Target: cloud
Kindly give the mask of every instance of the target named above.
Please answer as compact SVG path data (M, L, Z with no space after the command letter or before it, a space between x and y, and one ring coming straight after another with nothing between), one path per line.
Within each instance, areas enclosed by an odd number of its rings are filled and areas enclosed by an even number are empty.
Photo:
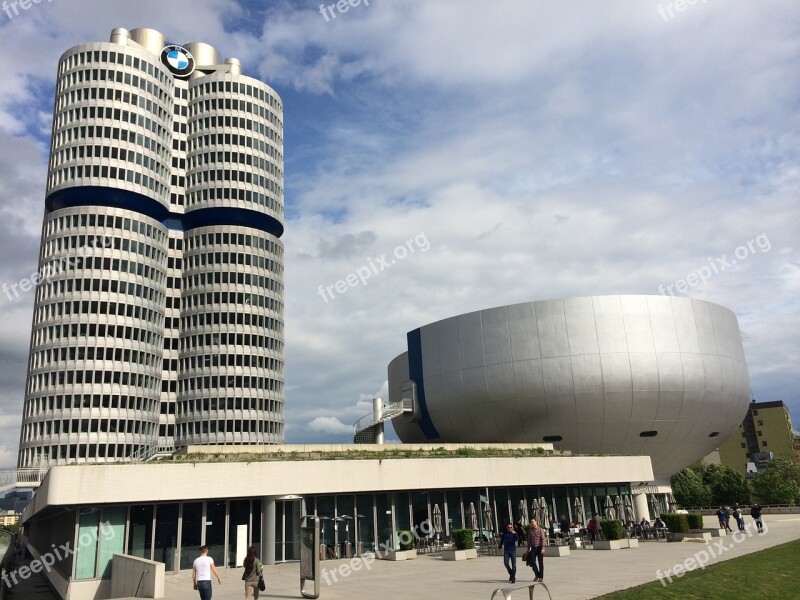
M338 434L352 434L353 431L352 426L341 422L337 417L316 417L306 425L310 431L325 433Z

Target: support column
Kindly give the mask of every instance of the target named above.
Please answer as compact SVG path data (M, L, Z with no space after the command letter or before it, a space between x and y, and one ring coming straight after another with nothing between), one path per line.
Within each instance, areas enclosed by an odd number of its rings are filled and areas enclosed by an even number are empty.
M633 495L634 508L636 513L637 521L641 521L642 518L646 518L650 522L650 516L646 493L638 493Z
M384 423L381 422L383 410L383 402L382 398L377 398L373 398L373 417L376 424L374 428L374 443L382 445L384 444Z
M275 565L275 554L276 540L275 536L276 528L276 498L267 496L269 497L262 497L262 534L261 538L263 541L262 555L263 563L267 565Z

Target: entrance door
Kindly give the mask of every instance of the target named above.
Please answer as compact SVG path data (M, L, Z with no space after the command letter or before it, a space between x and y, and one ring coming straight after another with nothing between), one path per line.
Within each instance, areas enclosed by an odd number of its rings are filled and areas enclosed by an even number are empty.
M276 500L276 519L275 528L276 534L275 538L276 546L275 558L276 562L283 562L300 560L300 518L302 514L302 498L286 500Z

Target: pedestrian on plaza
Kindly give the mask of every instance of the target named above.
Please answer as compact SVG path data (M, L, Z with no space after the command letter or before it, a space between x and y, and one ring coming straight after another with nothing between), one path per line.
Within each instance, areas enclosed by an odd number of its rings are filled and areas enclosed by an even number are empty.
M528 563L532 568L534 575L534 582L543 582L544 567L543 564L543 552L544 548L547 544L547 537L544 530L539 527L536 518L530 519L530 529L527 536L527 545Z
M720 506L716 514L718 517L719 527L727 532L733 532L729 525L729 514L724 506Z
M526 536L525 534L523 517L521 516L518 522L514 526L514 530L518 537L518 546L521 546L525 541Z
M192 576L194 589L198 591L200 596L200 600L211 600L212 596L212 587L211 576L212 572L221 586L221 581L220 577L212 557L208 556L208 546L204 545L200 547L200 555L193 563Z
M499 547L503 549L503 563L509 575L509 583L516 583L516 550L519 539L519 535L515 532L513 523L508 522L505 527L505 531L501 535Z
M736 503L733 508L733 516L736 521L738 530L744 533L745 529L745 525L742 511L738 503Z
M243 562L244 572L242 577L245 587L245 600L259 600L260 585L263 575L263 571L262 564L258 558L256 546L251 546L247 551L247 555Z
M762 507L758 504L754 504L751 508L750 515L754 520L757 527L758 533L763 533L763 522L761 512L762 514Z

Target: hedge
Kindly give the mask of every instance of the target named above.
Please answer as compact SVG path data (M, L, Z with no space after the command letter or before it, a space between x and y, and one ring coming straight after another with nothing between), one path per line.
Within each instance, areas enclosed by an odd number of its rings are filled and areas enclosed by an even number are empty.
M619 520L601 519L600 525L604 539L609 540L618 540L623 538L623 523Z
M703 529L703 518L702 514L696 513L690 513L686 515L688 523L689 529Z
M665 523L669 532L676 533L687 533L689 530L689 522L686 514L672 513L662 513L661 518Z
M456 549L460 550L471 549L475 547L474 544L473 531L470 529L452 529L452 536Z

